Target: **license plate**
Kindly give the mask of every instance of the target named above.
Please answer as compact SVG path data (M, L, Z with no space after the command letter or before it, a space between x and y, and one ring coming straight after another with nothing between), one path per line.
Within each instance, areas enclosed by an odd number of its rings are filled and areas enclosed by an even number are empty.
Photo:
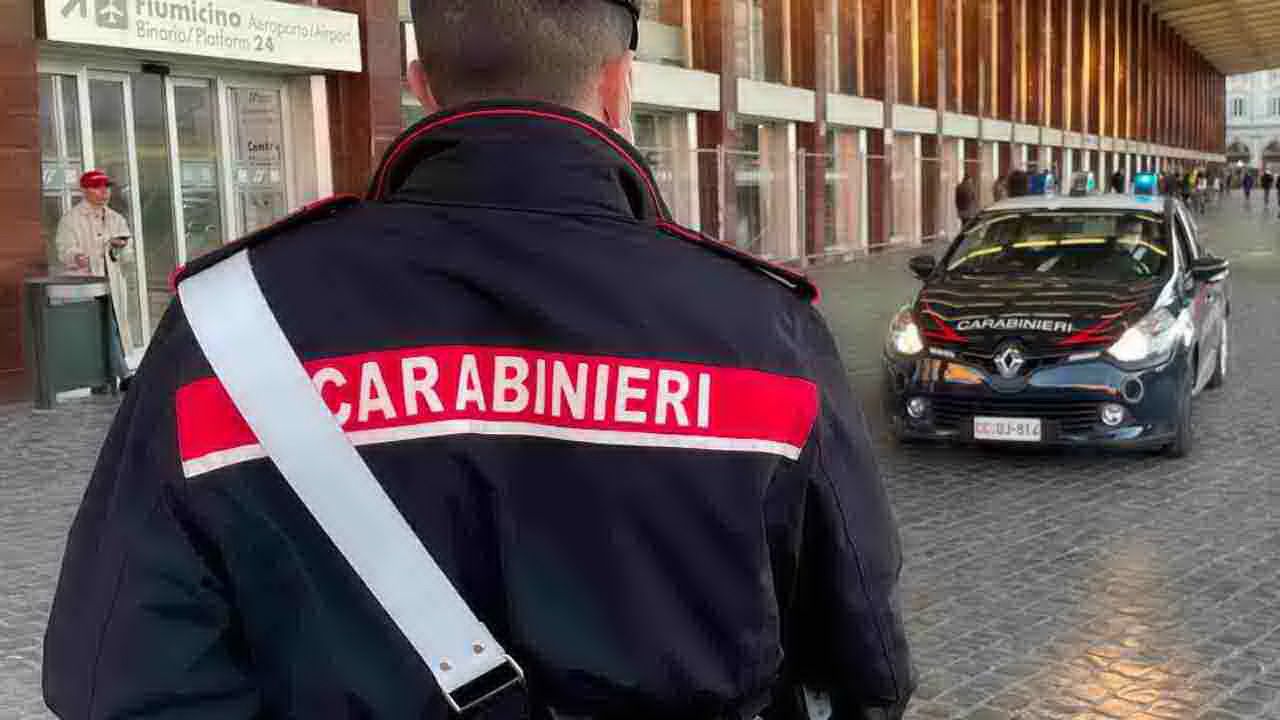
M1042 424L1041 419L1015 418L975 417L973 427L974 439L995 441L1036 443L1042 441Z

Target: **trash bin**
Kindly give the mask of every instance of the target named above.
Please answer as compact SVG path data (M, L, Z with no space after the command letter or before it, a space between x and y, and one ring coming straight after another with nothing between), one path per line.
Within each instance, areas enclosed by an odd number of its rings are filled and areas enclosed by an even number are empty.
M110 357L110 334L112 330L109 285L104 277L57 276L26 279L24 313L27 362L34 378L35 402L38 408L51 408L58 393L73 389L111 385L113 381Z

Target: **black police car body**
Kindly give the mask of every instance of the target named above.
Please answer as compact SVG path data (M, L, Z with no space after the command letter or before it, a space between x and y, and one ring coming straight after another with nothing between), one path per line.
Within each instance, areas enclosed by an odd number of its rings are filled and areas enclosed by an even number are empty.
M998 203L968 224L939 261L928 255L912 259L911 268L925 285L893 320L885 348L885 408L896 437L1037 444L1162 448L1174 456L1186 455L1192 442L1191 399L1203 389L1221 384L1227 372L1229 325L1228 265L1201 246L1198 228L1180 200L1153 197L1110 195L1081 197L1027 196Z

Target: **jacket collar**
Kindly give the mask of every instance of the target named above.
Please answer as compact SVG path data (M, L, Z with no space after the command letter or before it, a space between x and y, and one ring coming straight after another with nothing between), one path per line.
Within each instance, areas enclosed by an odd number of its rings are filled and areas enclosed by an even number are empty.
M447 203L578 214L612 215L652 224L670 219L650 169L628 141L595 119L567 108L546 104L503 102L486 102L459 107L424 118L404 132L389 148L375 174L368 194L369 200Z

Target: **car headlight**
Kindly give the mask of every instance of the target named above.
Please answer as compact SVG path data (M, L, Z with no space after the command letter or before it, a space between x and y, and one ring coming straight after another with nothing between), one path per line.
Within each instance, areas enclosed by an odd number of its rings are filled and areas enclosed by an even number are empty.
M1119 339L1106 351L1110 356L1120 362L1128 364L1163 361L1173 350L1177 342L1182 341L1189 344L1193 336L1190 315L1186 311L1175 317L1167 308L1157 308L1136 324L1126 330Z
M888 347L893 353L903 356L914 356L920 354L924 349L924 343L918 326L909 307L904 307L897 314L891 324L888 337Z

